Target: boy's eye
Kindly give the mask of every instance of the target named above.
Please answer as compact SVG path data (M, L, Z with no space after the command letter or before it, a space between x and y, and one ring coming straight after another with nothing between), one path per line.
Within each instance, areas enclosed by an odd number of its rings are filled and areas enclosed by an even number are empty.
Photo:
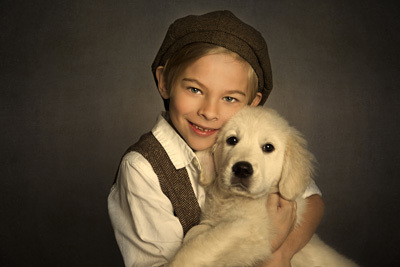
M224 97L225 101L230 102L235 102L238 100L235 98L231 97L227 96L229 97Z
M190 92L191 92L195 94L201 94L201 90L198 89L193 87L191 87L189 88Z

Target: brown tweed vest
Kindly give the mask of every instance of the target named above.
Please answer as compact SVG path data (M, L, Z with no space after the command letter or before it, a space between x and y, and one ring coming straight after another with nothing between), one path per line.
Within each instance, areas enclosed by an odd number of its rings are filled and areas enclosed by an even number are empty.
M184 236L190 228L198 224L200 220L200 213L201 211L192 187L186 168L176 169L162 146L151 132L150 132L141 136L138 142L128 148L124 155L131 151L135 151L141 154L151 165L159 180L162 191L168 197L172 204L174 210L174 214L179 220L183 228Z

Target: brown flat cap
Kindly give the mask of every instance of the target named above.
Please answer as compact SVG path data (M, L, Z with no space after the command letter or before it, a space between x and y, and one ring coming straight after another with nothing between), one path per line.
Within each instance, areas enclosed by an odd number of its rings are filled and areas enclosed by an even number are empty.
M208 43L224 47L238 54L250 64L258 77L258 89L262 94L262 99L259 105L263 105L272 89L272 74L267 45L264 39L260 33L252 27L238 19L231 11L216 11L198 16L194 15L190 15L176 20L169 28L162 44L152 65L152 71L157 84L157 80L155 74L157 66L164 66L167 60L176 52L188 44L200 42Z

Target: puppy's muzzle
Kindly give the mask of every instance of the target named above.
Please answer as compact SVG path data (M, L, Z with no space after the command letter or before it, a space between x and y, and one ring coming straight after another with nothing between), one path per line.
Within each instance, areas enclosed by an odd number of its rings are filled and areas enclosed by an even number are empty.
M250 177L251 177L253 173L253 169L252 165L248 162L244 161L242 161L235 163L232 167L232 169L233 175L231 179L231 184L235 186L236 185L240 185L238 186L244 187L244 189L248 188L250 184Z

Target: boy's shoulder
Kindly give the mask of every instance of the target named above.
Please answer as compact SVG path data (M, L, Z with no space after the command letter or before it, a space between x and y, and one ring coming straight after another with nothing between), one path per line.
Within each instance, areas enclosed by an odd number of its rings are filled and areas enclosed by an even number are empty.
M136 152L142 155L143 157L147 159L149 157L153 155L159 155L163 150L165 154L165 150L155 137L152 132L147 132L141 136L137 142L132 145L126 150L124 154L124 158L133 157L135 157L135 153L131 152Z

